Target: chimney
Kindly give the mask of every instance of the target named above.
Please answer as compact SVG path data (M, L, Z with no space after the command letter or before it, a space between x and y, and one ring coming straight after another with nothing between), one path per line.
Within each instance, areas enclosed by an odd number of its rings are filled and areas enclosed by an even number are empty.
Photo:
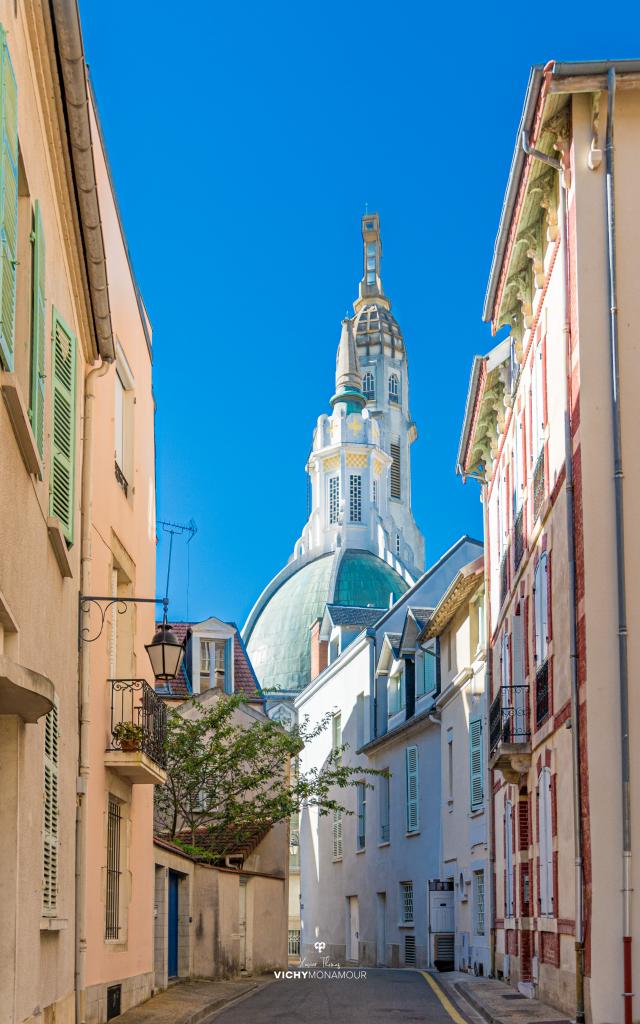
M321 618L317 618L310 627L311 633L311 681L322 673L327 666L328 662L328 641L320 639Z

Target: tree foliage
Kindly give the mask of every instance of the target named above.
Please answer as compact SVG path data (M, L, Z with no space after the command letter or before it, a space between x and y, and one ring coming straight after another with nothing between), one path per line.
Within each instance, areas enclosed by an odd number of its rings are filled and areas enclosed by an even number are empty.
M316 806L322 816L336 810L351 813L336 796L360 781L371 787L365 777L382 773L342 763L347 744L331 752L322 765L303 773L297 770L297 758L304 746L323 732L331 720L331 712L313 726L307 718L287 731L278 723L261 715L250 721L251 707L242 715L236 714L247 700L242 694L224 696L205 702L193 700L187 713L176 711L169 715L166 746L167 762L167 783L156 789L155 806L156 828L160 834L180 843L192 854L218 860L280 821L287 820L304 806Z

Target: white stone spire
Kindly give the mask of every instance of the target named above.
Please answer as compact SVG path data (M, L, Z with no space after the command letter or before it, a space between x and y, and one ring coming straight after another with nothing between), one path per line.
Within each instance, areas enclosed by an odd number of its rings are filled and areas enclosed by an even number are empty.
M346 403L348 412L353 412L363 408L366 404L366 399L362 392L362 378L351 318L346 317L342 322L342 330L336 358L336 391L330 402L334 408L338 402Z

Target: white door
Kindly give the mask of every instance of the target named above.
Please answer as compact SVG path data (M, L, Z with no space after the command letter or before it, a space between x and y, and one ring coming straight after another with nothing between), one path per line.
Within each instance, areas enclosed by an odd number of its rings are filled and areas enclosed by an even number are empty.
M445 933L454 932L455 928L454 909L454 894L453 890L447 890L443 891L434 891L430 892L430 919L431 931L434 933Z
M376 954L376 961L379 966L384 966L386 963L386 893L377 893L377 920L376 943L377 947Z
M349 942L348 959L354 961L359 961L359 909L357 896L351 896L349 899Z

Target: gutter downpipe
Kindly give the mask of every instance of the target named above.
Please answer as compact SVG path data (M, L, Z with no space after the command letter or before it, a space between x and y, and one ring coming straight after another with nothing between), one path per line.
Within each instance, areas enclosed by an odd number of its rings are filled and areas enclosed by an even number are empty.
M78 773L77 781L75 865L75 1002L76 1024L86 1024L86 1005L85 982L87 941L86 936L86 896L87 792L90 769L89 754L90 695L90 660L87 645L82 642L83 627L88 625L89 612L83 610L79 600L78 645L79 676L78 683L79 728ZM91 593L90 583L92 507L92 474L94 423L95 381L107 373L114 360L107 359L89 371L85 381L82 466L81 475L81 550L80 595Z
M561 243L560 247L562 280L561 301L565 367L564 453L565 460L566 528L569 587L569 639L571 698L572 760L575 885L575 920L576 1024L585 1024L584 978L584 869L583 865L582 788L580 772L580 707L578 666L577 605L575 555L574 480L571 417L571 342L568 306L569 282L567 189L563 177L565 169L563 162L552 158L530 146L527 133L522 131L522 147L528 155L553 167L559 172Z
M485 541L484 560L484 635L486 655L485 686L485 707L488 715L492 696L492 671L493 663L492 648L489 641L490 633L490 588L488 554L489 523L488 512L488 484L486 479L482 482L483 528ZM490 866L489 882L490 955L490 977L496 977L496 949L495 922L496 918L495 853L495 824L493 782L494 773L492 768L489 777L491 784L487 802L490 809L489 826L487 831L488 847L488 858Z
M625 1024L631 1024L633 1007L631 904L631 868L632 846L631 832L629 714L625 555L624 538L623 471L621 432L620 379L617 290L615 191L614 186L614 154L613 127L616 87L615 67L608 69L607 94L607 119L605 153L609 319L609 333L611 368L611 400L614 478L617 597L621 762L622 804L622 857L624 1016Z

